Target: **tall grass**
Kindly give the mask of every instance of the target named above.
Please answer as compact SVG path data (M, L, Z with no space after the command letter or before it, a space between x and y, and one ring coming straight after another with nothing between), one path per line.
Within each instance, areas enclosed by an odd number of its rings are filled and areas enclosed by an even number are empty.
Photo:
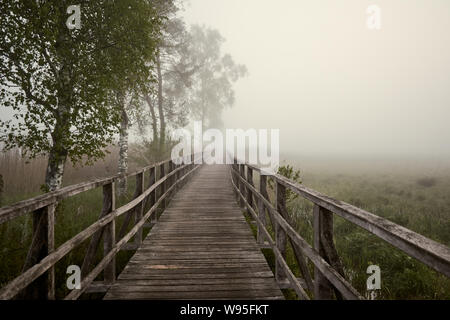
M3 177L4 185L3 206L40 194L40 187L44 182L47 160L43 157L28 161L22 157L19 151L15 150L0 154L0 173ZM58 204L55 216L56 221L55 228L55 246L59 246L76 235L97 220L102 208L102 188L97 188L64 200ZM32 229L31 212L11 221L0 225L0 288L21 274L28 249L31 243ZM117 174L117 149L111 148L109 153L104 159L85 167L75 166L69 162L66 167L63 184L68 185L97 178ZM73 264L81 266L90 240L87 240L56 264L56 291L58 299L63 297L69 292L65 284L67 277L66 271L68 266ZM128 189L125 195L121 196L116 195L118 207L130 201L134 192L135 178L130 178L128 184ZM125 250L117 255L118 273L122 270L133 253ZM102 256L102 245L97 251L96 262L99 262ZM122 223L124 215L117 220L117 234ZM133 162L130 166L130 171L134 170L136 166ZM92 297L92 295L86 295L82 298ZM150 230L145 229L144 235Z
M43 156L31 160L23 157L19 149L15 149L7 152L0 152L0 174L3 178L3 200L1 206L9 205L18 201L32 197L41 193L40 187L45 183L45 174L47 163L47 158ZM75 165L69 161L66 164L63 182L65 186L91 180L95 178L110 176L117 173L118 155L118 151L116 147L111 147L106 151L108 152L105 158L96 162L92 165L88 166ZM137 164L130 163L130 171L135 168Z
M392 165L378 166L376 170L369 165L353 170L349 167L345 169L330 162L328 167L315 168L311 166L301 174L303 184L327 195L349 203L385 218L450 247L450 172L446 166L438 169L423 166L414 168L408 165L405 169L398 167L394 170ZM366 294L367 269L369 265L380 265L382 287L377 299L450 299L450 279L412 258L370 233L335 215L334 234L337 250L343 263L346 276L360 293ZM289 201L287 205L292 225L309 244L313 244L313 204L300 196ZM301 276L292 249L288 245L287 260L296 276ZM274 256L266 250L265 254L273 268ZM297 297L292 291L284 291L287 298ZM296 167L301 169L301 164L296 163ZM273 200L273 189L270 194ZM313 271L312 263L309 270Z

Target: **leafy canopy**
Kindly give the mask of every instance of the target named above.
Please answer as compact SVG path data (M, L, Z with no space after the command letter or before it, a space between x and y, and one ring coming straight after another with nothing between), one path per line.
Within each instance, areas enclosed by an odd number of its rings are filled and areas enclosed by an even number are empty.
M162 17L157 14L150 0L100 0L78 1L81 6L81 29L68 30L66 23L69 16L66 11L73 1L61 0L1 0L0 5L0 98L0 108L13 109L13 119L0 121L0 142L4 143L5 149L20 147L31 157L57 150L76 162L86 155L88 159L96 159L104 155L102 149L111 143L120 119L120 111L113 103L116 93L136 81L151 77L145 62L153 60L160 33Z

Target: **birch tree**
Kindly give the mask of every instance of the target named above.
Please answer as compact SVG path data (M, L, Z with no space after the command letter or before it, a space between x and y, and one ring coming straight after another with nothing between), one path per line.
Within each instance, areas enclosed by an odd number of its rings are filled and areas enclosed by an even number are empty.
M150 122L152 129L152 141L153 149L161 155L164 154L166 145L168 142L167 131L175 127L182 126L187 122L188 116L188 110L183 99L186 90L189 86L189 75L195 67L189 60L190 56L186 54L187 43L189 39L185 24L177 15L180 7L180 1L167 1L157 0L155 5L161 14L167 17L162 26L162 35L161 40L158 44L158 48L155 61L153 68L156 81L152 89L143 93L143 98L149 109Z
M112 142L119 129L122 111L114 102L117 92L123 90L126 77L137 74L145 78L147 71L144 62L154 58L161 20L150 0L99 0L81 1L81 28L71 30L65 25L68 18L67 9L73 1L61 0L1 0L0 6L0 107L12 109L14 119L0 119L1 134L0 141L4 143L6 149L20 147L28 157L32 158L42 154L48 155L48 165L46 170L45 185L48 192L61 187L66 159L78 164L84 159L89 163L105 155L104 148Z
M192 81L193 85L190 92L189 107L193 118L197 120L201 120L203 128L210 127L221 127L222 123L221 116L224 109L233 105L235 101L235 97L233 85L239 79L247 74L247 69L244 65L236 64L231 55L222 53L221 49L222 45L225 40L216 29L202 27L197 25L193 25L190 30L189 53L193 58L193 63L199 66L198 70L194 73Z

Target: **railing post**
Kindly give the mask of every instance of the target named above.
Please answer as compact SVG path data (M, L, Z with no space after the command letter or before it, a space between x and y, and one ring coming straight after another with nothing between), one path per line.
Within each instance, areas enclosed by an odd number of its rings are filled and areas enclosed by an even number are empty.
M168 188L171 188L174 184L175 180L175 176L173 174L169 179L168 184ZM170 174L174 169L174 164L172 160L169 161L168 170L168 174ZM170 196L171 199L173 195L174 194L173 189Z
M265 228L266 224L266 215L265 206L263 201L262 198L258 198L258 215L259 219ZM267 192L267 176L265 175L260 174L260 183L259 190L261 195L264 196ZM265 241L261 228L258 223L257 240L258 245L263 245Z
M172 183L176 184L175 188L174 189L175 194L179 189L179 185L177 183L179 179L180 175L179 176L179 171L177 171L174 176L173 179L175 180L173 180L174 182ZM175 161L175 163L173 163L173 170L177 170L179 167L179 163L178 165Z
M55 242L54 241L55 213L56 203L54 203L35 211L33 214L33 229L32 242L25 261L23 272L27 270L49 254L54 251ZM54 267L51 267L48 271L37 279L21 293L17 297L21 299L42 299L55 300L55 274Z
M286 259L286 248L287 240L286 233L280 225L275 221L275 230L276 246L281 254L282 258ZM280 212L284 211L286 200L286 191L284 186L280 183L276 181L276 203L277 211ZM277 257L275 268L275 277L278 282L282 282L287 278L282 268Z
M159 197L162 197L164 194L166 190L166 181L164 181L160 186L160 193ZM160 177L158 178L163 179L161 178L165 177L165 163L164 163L160 165ZM161 211L164 211L166 207L166 199L164 199L161 203Z
M142 172L136 175L136 190L135 195L139 196L143 193L144 189L144 172ZM141 201L135 208L135 221L134 223L136 224L142 219L143 215L143 201ZM135 237L134 241L136 246L138 247L141 245L142 241L143 230L144 229L140 228L135 235Z
M332 235L333 229L333 217L332 213L317 205L314 205L314 211L313 209L314 219L314 249L327 261L326 254L321 238L324 234L331 233ZM329 300L333 298L332 287L330 283L320 271L315 266L314 271L314 296L316 300Z
M103 187L103 211L108 214L115 210L115 182L111 182L113 183L108 184ZM115 224L115 218L109 224L105 226L104 231L104 238L103 236L104 246L103 255L105 256L112 250L116 243ZM105 267L104 272L104 284L114 284L116 277L116 258L114 257L109 264Z
M151 167L149 171L149 181L148 186L149 188L155 184L156 180L156 169L155 167ZM151 208L156 202L156 190L154 190L150 193L149 198L149 208ZM150 223L156 223L157 221L157 214L156 209L153 214L151 216Z
M254 185L253 180L253 170L248 165L247 167L247 182L251 185L253 186ZM249 206L253 208L253 194L252 190L248 187L246 188L247 192L247 201L249 205Z
M4 206L3 205L3 196L4 186L3 177L1 173L0 175L0 207Z
M239 168L240 176L245 179L245 164L239 164ZM245 197L245 187L243 182L239 179L239 189L243 197ZM240 199L239 203L242 208L245 207L245 203L243 198L241 196Z
M237 161L237 159L235 159L234 162L234 171L233 175L236 188L235 190L236 200L239 204L240 205L241 205L241 201L239 193L240 187L240 181L239 177L240 173L240 166Z
M135 225L138 221L138 217L142 217L143 206L143 202L140 202L137 206L129 211L126 216L124 220L120 229L118 238L120 239L125 236L129 225L131 220L134 218L135 222ZM141 172L136 175L136 184L135 191L133 199L135 199L140 196L143 192L144 186L144 172ZM141 243L137 239L139 233L142 241L142 229L135 235L135 243Z

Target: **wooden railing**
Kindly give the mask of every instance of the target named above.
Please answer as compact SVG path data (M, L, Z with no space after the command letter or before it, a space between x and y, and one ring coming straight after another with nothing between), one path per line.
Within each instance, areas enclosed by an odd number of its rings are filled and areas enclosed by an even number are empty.
M345 278L344 271L334 244L333 233L333 215L335 214L368 231L439 272L450 278L450 248L385 219L346 203L331 198L296 183L278 174L267 174L257 167L244 163L239 163L235 160L231 168L231 179L238 201L251 214L257 225L257 242L272 249L275 257L275 276L281 288L294 289L300 299L365 299ZM313 247L291 226L290 219L286 206L286 193L287 189L314 203L313 216ZM297 278L286 262L286 249L288 240L303 278ZM273 181L275 192L274 205L270 200L267 189L268 178ZM266 215L270 218L275 233L274 240L267 229ZM259 173L259 189L254 186L253 172ZM311 261L314 266L314 278L310 275L307 259Z
M0 289L0 300L16 298L38 298L55 299L55 264L82 243L90 238L90 242L81 269L81 289L72 290L64 299L76 299L86 291L91 292L103 292L114 283L116 276L116 263L115 258L118 252L123 249L135 249L142 243L143 226L151 226L147 221L154 224L157 219L157 209L163 210L170 195L179 188L198 167L193 161L193 154L182 160L192 160L181 162L190 164L176 164L171 160L164 161L147 167L128 175L127 178L136 177L136 186L133 200L120 208L116 208L115 193L115 186L117 181L126 177L119 175L66 187L54 192L49 193L0 209L0 224L27 214L32 214L33 220L33 230L32 241L27 255L22 274ZM81 232L55 249L55 209L58 203L62 200L99 187L103 187L103 207L97 221ZM102 261L92 268L97 250L103 241L104 248ZM119 233L118 240L116 242L116 219L125 214ZM93 282L102 271L104 280L99 283ZM144 215L146 204L151 207ZM128 231L134 216L134 226ZM149 177L145 188L145 176ZM128 243L134 235L134 243ZM159 176L157 181L156 174L158 170Z

